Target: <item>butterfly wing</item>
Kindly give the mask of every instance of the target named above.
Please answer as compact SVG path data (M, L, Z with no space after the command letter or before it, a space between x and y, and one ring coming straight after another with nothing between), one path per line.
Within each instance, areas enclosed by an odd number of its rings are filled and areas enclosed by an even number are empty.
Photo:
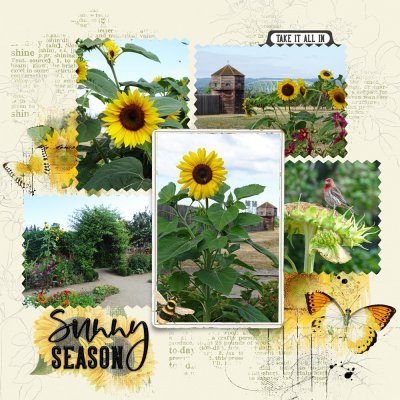
M361 308L353 313L350 317L347 333L347 339L348 347L354 352L359 354L363 353L376 343L377 339L377 331L384 329L396 311L394 307L379 304L377 305L372 305Z
M316 291L311 293L306 293L306 302L309 313L316 316L312 323L315 332L321 330L325 330L331 333L345 328L344 319L344 312L337 302L329 295L323 292Z
M191 309L177 306L176 308L175 306L175 313L181 315L190 315L194 314L195 311Z

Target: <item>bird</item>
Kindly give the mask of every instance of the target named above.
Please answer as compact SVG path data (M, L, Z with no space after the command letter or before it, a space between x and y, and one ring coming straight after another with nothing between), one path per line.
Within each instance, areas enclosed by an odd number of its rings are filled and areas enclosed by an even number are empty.
M327 178L326 180L325 178L324 193L324 198L327 204L335 209L337 207L351 208L350 207L350 206L334 182L332 178Z

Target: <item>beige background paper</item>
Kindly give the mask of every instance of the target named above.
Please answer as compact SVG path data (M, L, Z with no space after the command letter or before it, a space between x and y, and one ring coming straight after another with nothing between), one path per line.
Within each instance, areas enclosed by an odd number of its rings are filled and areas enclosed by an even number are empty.
M0 116L1 138L0 162L20 159L23 150L30 150L30 141L25 132L28 127L43 122L50 116L59 116L75 107L74 44L76 37L106 37L182 39L189 40L192 118L193 111L196 44L240 45L264 42L270 29L327 29L332 31L335 42L346 45L348 72L348 160L379 160L381 164L381 273L371 277L371 303L390 304L400 310L399 284L400 278L398 249L400 148L400 51L397 4L396 0L366 1L325 0L187 1L138 1L110 2L98 0L56 2L47 0L36 2L8 2L3 5L2 34L0 44ZM84 378L53 374L46 376L30 376L37 361L37 351L33 343L33 323L42 311L22 308L22 194L2 169L0 184L0 352L0 398L18 400L163 398L190 399L204 398L255 399L351 399L398 398L398 365L400 357L400 312L394 317L389 326L379 334L378 343L363 357L354 357L354 362L360 363L357 380L351 382L333 374L326 377L324 359L315 354L315 377L312 386L309 380L299 383L291 373L293 365L291 358L285 360L286 374L278 373L282 365L282 357L270 355L259 347L247 330L224 330L150 331L157 363L152 382L137 393L120 391L96 392ZM40 61L20 63L10 55L17 48L43 55ZM150 308L126 310L128 314L150 321ZM147 196L150 204L151 193L132 193L131 196ZM48 189L39 185L41 194ZM11 117L18 110L22 116ZM304 359L302 368L310 362Z

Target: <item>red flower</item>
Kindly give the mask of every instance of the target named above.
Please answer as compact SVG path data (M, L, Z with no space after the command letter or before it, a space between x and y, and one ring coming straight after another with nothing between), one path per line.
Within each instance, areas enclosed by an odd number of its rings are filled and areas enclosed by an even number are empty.
M66 296L70 296L68 295L72 292L68 290L64 290L64 295Z
M299 139L297 140L303 141L307 139L309 133L307 128L303 128L305 129L300 129L294 136L294 138Z
M310 155L311 155L312 149L313 149L312 142L310 138L306 139L308 140L307 147L307 154Z
M341 141L347 134L347 133L343 128L343 131L342 129L334 139L332 143L335 144Z
M287 156L291 154L295 149L296 142L297 141L293 140L292 141L290 144L288 149L285 149L285 156Z
M56 292L54 295L53 293L53 298L56 299L57 299L58 295Z

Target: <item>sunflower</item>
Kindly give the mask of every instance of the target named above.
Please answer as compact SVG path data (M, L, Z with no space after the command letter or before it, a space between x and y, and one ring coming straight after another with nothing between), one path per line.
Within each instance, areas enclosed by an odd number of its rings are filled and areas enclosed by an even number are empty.
M87 78L87 62L78 57L76 60L77 67L76 72L77 76L76 81L77 83L83 80L86 80Z
M329 80L333 78L333 76L331 72L327 70L321 70L319 74L319 77L324 80Z
M297 82L297 83L299 87L300 94L304 97L305 97L308 91L308 90L305 85L304 81L302 79L298 79Z
M145 361L142 367L136 371L131 371L124 361L123 368L117 368L113 369L110 367L106 369L99 367L92 369L87 369L84 373L86 377L97 389L101 388L112 389L113 386L130 390L135 389L139 389L143 383L147 383L152 375L155 362L151 343L149 342ZM143 337L143 330L139 328L132 334L125 338L119 330L116 335L111 336L107 345L110 349L114 346L122 347L123 354L125 355L135 346L129 358L129 366L133 369L137 368L141 363L145 349L145 345L143 341L137 344ZM132 317L117 316L113 318L117 321L116 329L120 328L125 332L129 332L131 323L138 323ZM109 318L108 321L110 322L113 320ZM110 329L106 328L107 332Z
M157 83L161 81L162 77L160 76L155 76L152 81L153 83Z
M339 87L335 87L335 88L329 91L328 94L329 97L332 102L332 104L336 109L340 110L345 109L347 105L346 100L346 94L343 89Z
M117 93L118 98L109 103L104 113L105 115L102 119L110 137L114 140L117 147L121 147L121 145L132 148L147 141L151 143L151 135L154 130L158 128L158 124L164 121L162 118L159 118L158 109L153 106L154 101L150 101L148 96L141 93L136 89L134 92L128 91L128 93L122 92Z
M187 155L183 156L183 161L176 167L181 169L180 176L178 183L183 184L181 191L189 187L189 196L197 200L214 196L219 191L219 187L226 178L225 176L227 172L223 166L224 162L213 150L207 157L205 148L198 148L197 153L191 152Z
M52 348L57 345L63 348L63 346L73 346L74 350L70 351L72 364L77 358L77 350L78 346L83 345L87 342L86 332L83 328L79 338L75 338L71 333L64 339L55 343L49 341L49 338L56 329L62 327L62 323L50 317L51 312L54 311L53 307L48 307L35 322L35 326L34 341L38 348L39 354L43 360L47 365L51 365L53 359ZM73 320L77 320L79 330L88 317L92 320L96 318L99 320L99 326L103 326L105 319L104 311L99 307L93 309L90 307L78 307L74 308L70 307L63 308L64 313L57 314L57 318L67 324L72 322ZM97 335L90 344L99 348L108 341L101 333ZM59 337L63 338L63 333L59 332ZM63 354L59 357L63 360ZM70 371L61 369L58 371ZM57 339L57 333L54 338Z
M175 112L170 114L167 117L166 115L166 119L174 120L179 121L180 117L180 115L181 111L179 110Z
M106 48L107 52L107 56L108 60L112 63L114 63L117 56L119 55L120 51L119 47L118 46L114 41L110 40L109 40L104 43L104 47Z
M289 79L285 79L284 81L278 83L277 91L278 97L284 101L288 101L292 100L296 98L299 92L299 87L293 80Z
M50 172L49 176L51 185L60 190L67 188L76 182L78 159L78 152L76 148L78 144L77 140L78 132L74 127L71 126L66 129L63 129L59 132L55 129L52 134L47 134L42 143L46 148L50 167Z

